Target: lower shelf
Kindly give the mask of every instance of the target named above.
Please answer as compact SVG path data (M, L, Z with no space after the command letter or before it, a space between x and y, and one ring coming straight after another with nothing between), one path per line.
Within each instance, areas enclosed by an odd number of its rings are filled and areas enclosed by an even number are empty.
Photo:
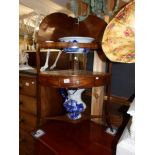
M103 116L104 115L90 115L82 114L82 117L81 118L76 120L72 120L67 117L67 115L58 116L54 117L45 117L45 120L52 120L63 121L71 123L79 123L86 120L90 120L94 118L101 118L102 120Z
M73 124L79 123L83 121L90 120L94 120L92 119L98 118L104 120L101 122L103 123L101 124L106 126L106 123L104 122L105 118L105 116L101 115L90 115L82 114L82 117L78 120L70 120L67 116L67 115L58 116L52 117L46 117L43 119L47 121L51 120L50 121L54 120L67 122L70 123L75 123ZM110 117L110 121L112 125L113 126L118 127L122 124L123 120L123 117L120 115L111 114Z
M46 155L87 155L85 154L94 155L104 155L102 154L108 155L112 155L112 145L114 138L114 137L110 135L105 132L105 127L101 125L99 125L91 121L87 120L85 120L75 124L63 121L62 121L53 120L41 127L41 129L46 133L41 137L35 140L35 155L44 155L46 152Z

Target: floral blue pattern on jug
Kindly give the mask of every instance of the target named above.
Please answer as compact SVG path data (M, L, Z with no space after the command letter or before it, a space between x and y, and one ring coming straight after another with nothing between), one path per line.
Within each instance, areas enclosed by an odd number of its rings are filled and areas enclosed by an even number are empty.
M82 103L79 103L75 100L70 99L70 100L65 101L63 105L64 105L65 108L68 113L69 114L67 114L70 119L75 120L81 118L81 112L85 111L84 110L84 107Z
M68 90L64 88L60 88L59 91L62 96L64 100L63 106L64 106L67 112L67 115L69 119L74 120L80 119L82 117L81 113L85 111L84 110L86 109L86 104L82 101L81 96L82 92L86 89L78 89L74 90L72 89Z

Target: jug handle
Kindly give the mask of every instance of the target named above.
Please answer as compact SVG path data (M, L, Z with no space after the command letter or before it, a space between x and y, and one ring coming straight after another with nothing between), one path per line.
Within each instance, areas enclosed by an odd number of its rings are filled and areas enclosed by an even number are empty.
M65 102L68 98L68 96L67 89L65 88L59 88L59 92L62 97L63 97L63 98Z

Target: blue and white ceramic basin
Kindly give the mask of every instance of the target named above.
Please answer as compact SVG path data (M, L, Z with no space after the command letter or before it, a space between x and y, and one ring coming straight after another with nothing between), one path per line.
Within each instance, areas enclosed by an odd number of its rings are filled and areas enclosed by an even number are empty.
M59 38L59 41L64 42L81 43L90 43L94 41L94 38L88 37L73 36L70 37L65 37ZM64 51L67 53L88 53L89 51L89 49L87 48L78 48L78 47L76 44L72 46L67 48L64 48Z
M65 37L59 38L60 41L65 42L74 42L75 41L79 43L90 43L95 40L93 39L95 38L87 37L73 36L69 37Z

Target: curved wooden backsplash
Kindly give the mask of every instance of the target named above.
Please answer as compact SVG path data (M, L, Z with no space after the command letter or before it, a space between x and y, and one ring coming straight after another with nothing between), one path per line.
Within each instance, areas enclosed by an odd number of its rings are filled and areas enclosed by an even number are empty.
M63 13L52 13L44 18L40 25L38 35L38 41L44 41L48 40L57 41L60 37L71 36L78 36L91 37L95 38L96 43L97 42L100 42L102 38L104 30L107 25L107 23L103 20L94 15L89 15L87 19L78 23L77 19L75 18L70 17L67 15Z

